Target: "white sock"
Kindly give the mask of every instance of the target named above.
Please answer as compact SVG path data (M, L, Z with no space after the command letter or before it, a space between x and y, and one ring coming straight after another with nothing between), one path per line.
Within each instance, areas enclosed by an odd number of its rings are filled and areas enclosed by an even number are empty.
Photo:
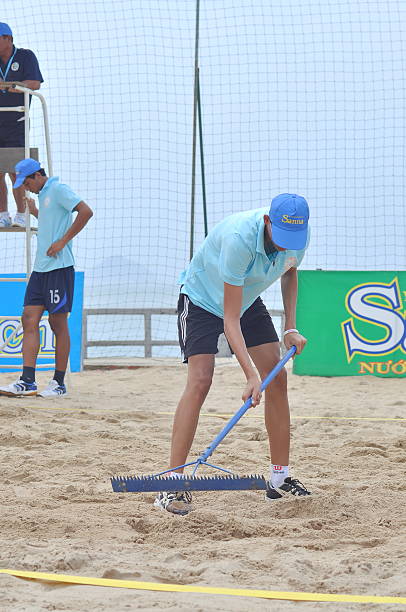
M4 212L0 212L0 218L4 218L8 219L10 216L8 211L2 211Z
M285 479L289 476L289 466L284 466L271 464L270 469L270 478L271 486L275 488L280 487L283 483Z
M177 478L182 478L183 476L183 474L181 473L170 471L172 472L169 472L168 476L170 477Z

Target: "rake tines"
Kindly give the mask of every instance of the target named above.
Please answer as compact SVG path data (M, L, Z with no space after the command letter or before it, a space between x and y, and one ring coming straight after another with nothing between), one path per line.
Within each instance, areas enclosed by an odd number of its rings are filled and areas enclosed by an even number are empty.
M228 490L266 490L266 481L264 477L259 475L243 476L232 475L230 476L186 477L159 477L151 476L115 477L111 478L112 487L114 492L157 492L164 491L168 492L175 491L199 491Z

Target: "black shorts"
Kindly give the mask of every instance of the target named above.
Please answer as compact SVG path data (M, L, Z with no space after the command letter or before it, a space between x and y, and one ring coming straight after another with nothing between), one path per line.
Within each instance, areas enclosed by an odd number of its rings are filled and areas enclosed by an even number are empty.
M216 354L218 350L218 339L220 334L224 332L224 323L223 319L192 303L188 296L181 293L179 297L177 310L178 316L178 328L179 342L184 363L187 363L189 357L199 354ZM267 343L278 342L279 340L270 315L259 296L252 305L245 311L240 320L241 329L247 348L261 345Z
M24 300L24 306L38 305L43 307L51 314L66 313L71 312L74 292L74 268L72 266L58 269L48 272L32 272L27 287Z
M25 121L13 121L13 123L4 125L0 125L0 148L25 147Z

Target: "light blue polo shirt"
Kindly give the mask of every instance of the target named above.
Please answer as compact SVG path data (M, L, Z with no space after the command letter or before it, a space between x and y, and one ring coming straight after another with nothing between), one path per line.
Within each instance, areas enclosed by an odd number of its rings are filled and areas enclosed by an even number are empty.
M275 282L291 267L298 267L302 260L309 242L309 236L305 248L299 251L293 250L281 251L271 258L266 254L264 246L264 215L269 213L269 207L235 214L227 217L212 229L192 259L188 267L180 276L180 282L183 286L181 292L186 294L194 304L222 318L224 317L224 283L243 287L241 315L247 310L262 292Z
M33 270L37 272L48 272L57 269L68 267L74 265L74 259L70 242L58 253L56 257L48 256L47 251L52 244L63 237L72 224L72 210L82 199L72 191L70 187L64 184L60 183L58 177L50 177L38 194L39 206L37 244L37 250Z

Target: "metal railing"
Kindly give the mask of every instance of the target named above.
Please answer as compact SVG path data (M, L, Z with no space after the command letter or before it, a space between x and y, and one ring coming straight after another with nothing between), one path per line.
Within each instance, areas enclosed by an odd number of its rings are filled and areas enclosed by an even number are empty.
M144 358L152 358L152 347L159 346L178 346L178 340L154 340L152 337L152 316L169 315L177 316L177 311L173 308L120 308L116 309L112 308L96 308L92 309L84 309L83 314L82 341L82 353L83 359L88 359L88 347L139 346L144 347ZM98 315L124 316L131 315L140 315L144 317L144 339L113 340L88 340L88 317ZM281 321L280 329L283 330L285 321L284 311L275 309L267 309L272 317L280 317Z
M139 308L97 308L95 309L84 309L83 314L83 331L82 335L83 339L82 345L83 349L82 353L84 359L88 359L88 347L134 346L144 346L144 357L148 358L152 357L152 346L178 346L178 340L169 340L165 341L152 339L152 316L157 315L177 315L176 309L170 308L151 308L147 309ZM88 333L88 317L96 315L142 315L144 318L144 339L116 340L95 340L89 341L87 337Z

